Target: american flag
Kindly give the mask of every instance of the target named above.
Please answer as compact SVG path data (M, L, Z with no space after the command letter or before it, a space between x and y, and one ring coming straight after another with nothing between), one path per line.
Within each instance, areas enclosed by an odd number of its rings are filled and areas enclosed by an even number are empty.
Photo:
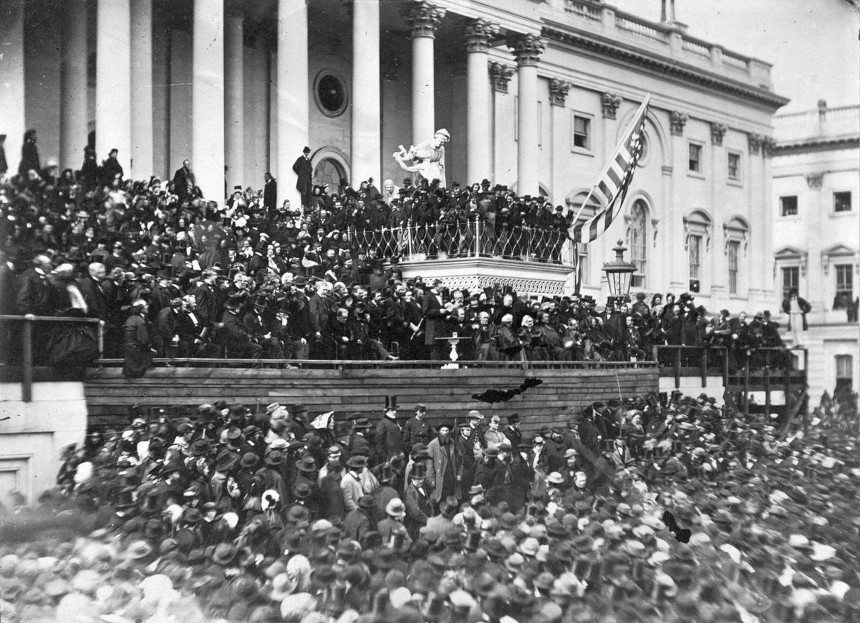
M619 214L637 166L643 147L642 137L650 99L649 94L640 106L621 141L583 204L584 209L590 197L596 199L601 208L592 218L577 224L579 213L568 233L574 243L591 242L608 229Z

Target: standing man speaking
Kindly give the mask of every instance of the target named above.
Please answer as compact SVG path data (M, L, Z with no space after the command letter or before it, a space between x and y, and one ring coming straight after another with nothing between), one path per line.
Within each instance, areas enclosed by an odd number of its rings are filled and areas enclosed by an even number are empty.
M303 208L307 208L310 203L310 199L312 192L312 166L310 156L311 151L310 147L305 146L303 150L303 155L297 159L292 168L293 172L297 175L296 187L301 196L301 203Z

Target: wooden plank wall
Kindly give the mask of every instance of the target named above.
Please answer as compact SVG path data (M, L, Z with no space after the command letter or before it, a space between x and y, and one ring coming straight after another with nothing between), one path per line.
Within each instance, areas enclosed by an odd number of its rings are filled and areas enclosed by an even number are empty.
M409 416L418 402L428 406L428 420L435 423L463 419L470 409L478 409L487 416L494 413L505 416L516 412L520 414L524 431L532 432L546 425L565 421L594 401L658 391L658 372L657 368L575 370L467 369L455 370L392 368L382 369L306 370L195 368L153 368L142 379L126 379L118 368L93 369L87 372L85 391L92 426L101 428L125 425L131 404L190 412L200 403L224 400L230 404L243 404L262 409L272 401L287 405L301 403L307 405L311 417L332 410L342 413L360 412L373 421L381 417L386 395L397 395L400 416ZM539 378L544 382L507 402L491 405L471 398L489 388L506 389L518 387L526 377Z

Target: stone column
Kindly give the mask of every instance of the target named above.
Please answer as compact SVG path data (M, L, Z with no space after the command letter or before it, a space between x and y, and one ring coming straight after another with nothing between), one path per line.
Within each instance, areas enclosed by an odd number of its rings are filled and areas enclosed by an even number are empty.
M0 112L0 133L8 135L4 146L9 169L8 175L16 174L21 157L21 150L25 129L25 86L24 63L24 2L6 2L0 4L0 40L3 44L3 53L0 57Z
M434 77L435 72L434 53L434 44L435 32L446 12L445 10L427 2L418 2L405 5L401 10L402 17L411 28L412 44L412 116L413 144L431 139L435 132L435 111L434 100L435 96Z
M251 184L253 180L245 180L245 157L244 96L245 90L244 75L243 15L240 8L235 12L227 15L225 25L225 91L224 95L225 111L225 158L227 167L227 177L228 193L231 193L234 186Z
M476 19L465 28L467 59L467 184L478 182L484 178L491 178L491 157L490 148L491 124L489 69L488 49L490 41L498 34L499 29L498 25L482 19Z
M517 62L518 90L518 111L517 194L539 196L539 166L537 86L537 65L546 45L542 38L531 33L513 40L508 44L514 51Z
M192 167L195 171L197 183L206 199L223 203L225 196L224 165L225 142L224 127L224 11L223 0L194 0L193 19L192 123Z
M153 11L152 0L131 0L131 19L133 36L131 42L131 172L134 179L147 179L154 174L153 103Z
M309 98L308 85L309 79L308 56L308 12L306 0L278 0L277 96L277 161L278 203L289 198L293 210L301 205L300 196L296 188L296 176L292 170L293 163L301 156L304 146L309 145Z
M352 11L352 46L351 163L351 179L355 186L361 181L373 177L377 187L381 189L381 101L380 78L380 30L379 0L348 0L347 9Z
M664 182L668 180L671 189L669 205L664 213L669 220L668 226L669 238L668 243L670 248L667 254L668 262L676 268L670 272L668 279L668 290L674 292L688 291L688 270L689 266L688 249L685 239L683 216L687 199L684 193L684 179L687 174L688 160L687 142L684 135L688 114L674 110L670 114L671 139L670 164L662 167ZM717 249L717 241L712 233L709 249L703 240L700 267L701 298L708 298L714 281L713 270Z
M60 169L70 167L77 170L83 162L83 149L87 142L88 127L87 118L87 6L85 0L69 0L66 6L67 11L63 28L60 110ZM10 154L7 148L7 160Z
M130 25L131 17L130 0L98 0L97 19L96 113L96 158L99 163L108 157L111 149L119 149L118 160L128 176L130 172L131 146L131 32Z

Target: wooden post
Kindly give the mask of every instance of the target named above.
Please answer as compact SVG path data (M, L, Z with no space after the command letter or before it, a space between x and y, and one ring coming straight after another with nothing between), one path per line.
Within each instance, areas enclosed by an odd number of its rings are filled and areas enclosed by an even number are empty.
M32 397L33 372L32 349L32 337L34 318L31 314L27 314L24 319L22 335L22 396L23 402L32 402Z
M770 369L768 365L765 368L764 380L765 388L765 421L766 423L770 421L771 398L770 391Z
M728 354L728 349L724 347L722 348L723 356L723 383L724 389L728 388L729 382L729 367L728 363L729 359Z
M744 370L744 411L745 415L749 415L749 385L750 381L749 377L750 371L749 364L748 360Z
M98 341L99 357L100 359L104 358L104 330L105 322L101 319L98 324Z
M784 401L784 416L787 418L790 411L791 403L790 405L791 387L791 383L792 357L790 352L786 351L786 363L784 371L784 387L783 391L785 396Z
M705 347L697 347L700 351L701 356L700 360L700 364L702 385L703 388L707 387L707 379L708 349Z
M680 389L680 379L681 357L681 348L676 346L675 349L674 373L675 379L675 389Z

